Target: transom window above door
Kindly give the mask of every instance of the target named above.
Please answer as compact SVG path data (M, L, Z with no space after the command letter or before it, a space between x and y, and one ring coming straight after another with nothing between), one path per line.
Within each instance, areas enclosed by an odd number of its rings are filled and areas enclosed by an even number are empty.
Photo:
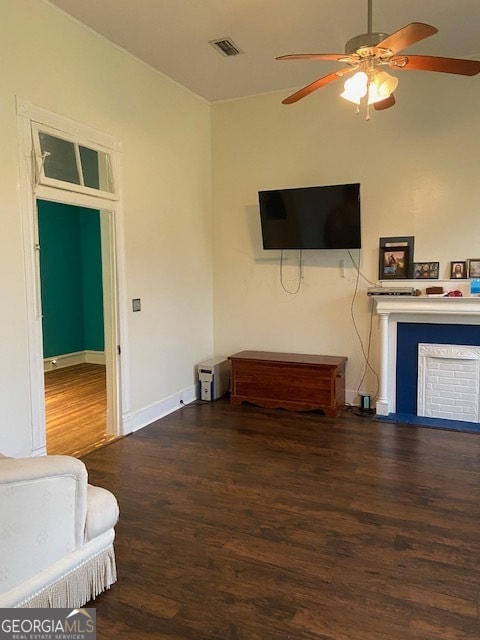
M111 199L117 199L116 191L113 176L112 157L108 149L102 148L94 144L84 144L69 138L66 134L42 125L32 123L33 144L35 157L35 163L36 183L63 189L72 190Z

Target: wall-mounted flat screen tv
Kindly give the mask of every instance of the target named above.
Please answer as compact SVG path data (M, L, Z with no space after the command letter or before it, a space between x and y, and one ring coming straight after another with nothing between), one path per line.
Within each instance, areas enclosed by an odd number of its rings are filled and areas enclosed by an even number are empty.
M354 249L361 248L360 193L360 183L259 191L259 199L263 249Z

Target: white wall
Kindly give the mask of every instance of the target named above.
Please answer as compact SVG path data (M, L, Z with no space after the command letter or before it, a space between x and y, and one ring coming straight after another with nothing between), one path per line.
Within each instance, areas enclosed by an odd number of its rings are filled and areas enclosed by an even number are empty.
M131 396L127 401L132 413L131 425L155 414L170 397L195 384L194 364L213 355L213 316L210 105L65 16L43 0L2 0L0 27L0 171L0 249L2 272L0 283L1 316L0 377L0 450L13 455L27 455L31 450L31 416L22 231L17 183L15 96L117 137L122 143L127 300L139 296L142 300L142 312L133 314L128 303L129 367Z
M341 278L340 261L351 264L345 251L306 251L302 285L298 295L288 295L280 285L278 252L266 252L261 249L257 190L353 182L361 182L363 248L361 254L362 272L375 283L378 276L378 237L415 235L415 261L440 261L440 278L448 278L450 261L479 257L480 186L478 152L480 140L480 80L428 72L398 72L397 105L387 112L373 112L370 121L365 121L365 114L354 115L353 106L339 98L341 83L335 83L288 107L280 103L289 91L214 104L212 120L213 135L215 319L215 352L228 355L244 349L253 349L348 356L347 387L351 401L362 377L364 361L350 313L355 286L355 270L347 269L345 278ZM353 312L364 344L368 342L371 306L365 290L370 284L361 278ZM288 260L284 275L289 288L295 290L298 276L296 252L286 252ZM377 322L374 317L372 364L378 369ZM377 387L373 374L359 390L375 394ZM428 282L416 280L414 284L423 290ZM446 288L456 288L455 283L443 283Z

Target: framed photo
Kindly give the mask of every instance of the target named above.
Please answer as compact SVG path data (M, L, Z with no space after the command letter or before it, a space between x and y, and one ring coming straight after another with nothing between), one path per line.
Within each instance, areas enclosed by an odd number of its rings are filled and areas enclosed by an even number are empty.
M402 279L411 278L413 275L414 238L414 236L405 236L401 237L397 236L395 237L383 237L379 238L379 279ZM402 263L402 267L396 269L388 268L396 265L384 264L391 258L386 256L393 251L396 252L403 252L403 256L398 256Z
M468 277L471 278L480 278L480 258L476 259L469 259L468 262Z
M467 265L466 261L452 261L450 264L450 279L463 279L467 278Z
M416 279L438 279L439 275L439 262L414 262L414 268L413 277Z
M408 277L409 261L409 250L408 246L391 246L380 248L381 266L380 279L405 279Z

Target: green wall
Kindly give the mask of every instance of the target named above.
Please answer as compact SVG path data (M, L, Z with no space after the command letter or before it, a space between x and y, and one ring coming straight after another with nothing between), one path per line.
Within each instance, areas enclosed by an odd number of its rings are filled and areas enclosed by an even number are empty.
M38 201L38 218L40 249L40 263L43 327L44 358L85 350L104 351L103 300L100 227L100 212L90 209L43 201Z

